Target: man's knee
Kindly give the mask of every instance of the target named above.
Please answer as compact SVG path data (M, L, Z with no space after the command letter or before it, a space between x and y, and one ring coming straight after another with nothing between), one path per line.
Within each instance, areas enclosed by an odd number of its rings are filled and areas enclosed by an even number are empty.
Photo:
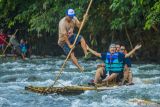
M116 77L120 74L116 73L114 73L110 75L112 75L112 77Z
M99 67L97 70L98 73L103 74L104 68L105 67Z
M80 42L85 42L85 38L84 40L83 36L82 36L79 38Z
M98 66L97 64L97 69L101 67L103 67L104 70L105 66L104 64L99 64Z
M73 52L71 52L70 57L71 59L75 58L75 56Z

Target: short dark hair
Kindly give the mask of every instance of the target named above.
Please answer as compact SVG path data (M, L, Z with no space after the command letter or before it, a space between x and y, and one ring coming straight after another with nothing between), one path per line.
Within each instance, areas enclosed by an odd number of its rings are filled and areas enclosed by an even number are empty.
M119 41L117 41L113 44L117 45L121 45L121 42Z

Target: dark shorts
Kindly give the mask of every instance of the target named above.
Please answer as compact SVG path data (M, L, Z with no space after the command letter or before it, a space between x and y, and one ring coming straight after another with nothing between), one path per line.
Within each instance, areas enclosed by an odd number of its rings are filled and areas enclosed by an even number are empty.
M125 65L126 63L128 67L131 67L131 59L129 58L125 58Z
M14 49L13 53L19 55L23 54L22 53L22 52L19 46L15 46L17 47L14 47Z
M4 44L0 44L0 49L4 49Z
M124 72L120 72L117 77L116 81L118 82L122 82L124 76Z
M62 48L65 54L67 55L70 51L70 50L69 46L65 43ZM76 34L72 35L69 39L69 41L72 45L73 44L75 39L77 35L78 34ZM78 45L80 42L82 38L82 36L80 34L78 37L75 45Z
M107 76L105 69L103 71L103 75L101 75L101 78L102 80L106 78Z
M117 73L118 75L116 79L116 82L121 82L123 78L123 72L118 72L120 73L114 72L109 72L109 76L110 75L113 73ZM107 76L105 69L103 72L103 75L101 76L102 80L106 78Z

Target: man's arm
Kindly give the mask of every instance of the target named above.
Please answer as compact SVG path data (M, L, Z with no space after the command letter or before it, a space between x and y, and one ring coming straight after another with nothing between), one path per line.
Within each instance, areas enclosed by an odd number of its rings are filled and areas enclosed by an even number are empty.
M99 53L93 50L87 46L87 50L88 50L93 54L96 56L101 58L101 53Z
M74 17L76 26L79 28L80 28L81 24L81 22L76 18L78 17Z
M74 46L70 44L70 41L69 41L67 36L65 34L64 38L65 36L65 43L69 46L67 47L72 48Z
M82 23L83 22L81 22L76 18L78 17L74 17L75 21L77 27L80 28L80 27ZM88 14L84 14L83 19L85 19L84 23L86 23L86 22L88 19Z
M133 49L128 53L125 55L125 58L130 57L136 50L140 49L142 45L136 45L134 49Z

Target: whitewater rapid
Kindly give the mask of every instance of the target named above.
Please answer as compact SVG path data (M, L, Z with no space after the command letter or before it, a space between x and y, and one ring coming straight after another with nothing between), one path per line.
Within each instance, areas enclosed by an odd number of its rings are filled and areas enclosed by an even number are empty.
M122 86L118 88L112 90L108 90L99 92L95 91L87 91L79 95L74 96L72 95L68 96L58 95L57 94L43 95L26 91L24 87L29 85L40 86L48 86L52 85L56 76L59 71L64 59L56 57L54 58L41 58L28 59L27 61L17 60L16 61L11 59L0 61L0 107L140 107L137 103L130 102L130 100L135 99L143 99L150 100L155 102L160 103L160 65L156 64L133 64L132 70L134 77L134 81L135 85L129 86ZM82 73L71 63L73 62L68 61L63 73L58 82L62 83L55 86L62 86L61 84L66 86L75 85L82 85L87 84L90 80L94 78L95 73L97 64L102 62L92 60L88 61L85 61L80 58L79 62L86 70Z

